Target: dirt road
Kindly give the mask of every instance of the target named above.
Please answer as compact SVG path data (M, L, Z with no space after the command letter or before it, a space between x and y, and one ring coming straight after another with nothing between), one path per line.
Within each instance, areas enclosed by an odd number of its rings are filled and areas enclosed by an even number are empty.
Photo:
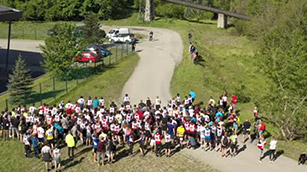
M134 72L126 84L122 94L128 93L133 103L138 103L139 100L145 100L147 96L153 99L157 96L160 96L163 104L171 98L170 89L170 84L173 72L177 64L181 62L183 51L183 44L180 36L175 32L163 29L143 28L136 28L131 30L138 33L143 33L148 34L151 29L154 33L155 41L151 42L144 40L139 43L136 49L140 57L139 63ZM198 161L209 165L214 168L223 172L283 172L307 172L307 166L298 166L296 161L281 155L274 163L270 163L267 156L261 164L259 161L259 151L255 143L246 143L246 149L244 149L243 144L239 144L239 149L243 150L236 157L221 158L220 153L213 151L206 152L202 149L192 150L184 150L183 152L193 157Z

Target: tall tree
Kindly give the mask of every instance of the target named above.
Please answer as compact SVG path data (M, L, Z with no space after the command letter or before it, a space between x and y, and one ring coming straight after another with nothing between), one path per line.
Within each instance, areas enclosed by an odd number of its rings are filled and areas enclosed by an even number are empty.
M275 25L271 26L266 32L262 32L262 37L260 43L260 49L257 58L265 76L270 80L270 87L267 92L266 91L258 102L264 113L264 118L275 125L280 131L284 139L289 140L305 137L307 134L307 127L306 123L307 117L306 113L307 109L307 26L307 1L293 0L286 5L274 10L270 16L272 16L271 20L275 20Z
M55 34L48 37L45 41L45 45L41 47L45 60L42 64L48 72L50 72L52 75L61 79L66 79L70 76L71 66L75 60L75 57L79 56L84 48L82 42L82 38L78 37L78 34L75 25L67 24L56 24L54 28Z
M15 67L13 70L13 74L9 74L9 81L7 86L10 94L10 99L11 99L13 103L21 105L28 103L31 98L32 91L32 87L31 86L33 82L33 78L31 76L29 72L29 69L26 68L26 64L24 60L22 58L20 54L17 60L16 59Z
M104 31L100 29L100 23L98 14L92 13L88 15L87 15L84 21L85 26L84 27L82 30L83 32L84 42L89 44L93 44L102 43L102 38L106 37L105 36L105 32Z

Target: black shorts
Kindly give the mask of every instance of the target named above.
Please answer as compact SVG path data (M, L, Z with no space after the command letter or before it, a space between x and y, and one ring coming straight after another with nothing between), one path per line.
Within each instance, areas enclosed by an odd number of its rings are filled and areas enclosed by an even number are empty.
M151 135L150 131L146 130L145 133L146 138L147 137L151 137Z
M235 149L236 148L236 144L232 144L230 145L231 149Z
M143 149L144 149L144 142L140 141L142 142L139 142L140 148Z
M97 153L97 148L92 148L94 149L94 153Z
M166 148L164 149L171 149L171 142L166 142L168 143L165 143L164 147Z
M47 143L51 145L52 143L53 145L53 139L51 140L47 140Z

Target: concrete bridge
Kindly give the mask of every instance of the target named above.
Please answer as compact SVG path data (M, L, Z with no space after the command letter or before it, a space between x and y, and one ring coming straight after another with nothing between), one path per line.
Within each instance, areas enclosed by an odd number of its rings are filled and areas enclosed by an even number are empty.
M204 6L202 5L184 1L176 0L162 0L169 3L172 3L201 10L209 11L218 14L218 20L217 27L220 28L227 28L228 21L228 17L232 17L244 20L252 20L252 18L243 14L236 13L228 11L222 10L216 8ZM145 21L152 21L154 18L154 7L153 0L146 0L145 13Z

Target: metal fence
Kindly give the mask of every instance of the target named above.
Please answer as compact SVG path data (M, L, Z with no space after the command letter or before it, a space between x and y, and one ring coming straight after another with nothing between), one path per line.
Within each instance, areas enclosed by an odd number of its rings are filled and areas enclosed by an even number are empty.
M31 96L31 101L26 104L27 108L30 105L34 104L37 106L43 105L45 103L50 105L50 103L56 103L57 100L76 87L81 83L87 79L92 73L88 75L85 74L83 78L68 80L61 80L54 77L50 77L46 76L39 78L34 82L34 86L32 88L33 93ZM80 72L85 72L87 71L82 69L88 69L93 72L98 72L104 67L116 64L122 59L132 52L132 48L131 44L116 44L110 47L111 54L106 57L102 58L103 60L93 63L77 63L80 69ZM4 110L4 108L9 109L18 106L11 102L6 93L1 96L5 96L8 98L0 98L0 111Z

